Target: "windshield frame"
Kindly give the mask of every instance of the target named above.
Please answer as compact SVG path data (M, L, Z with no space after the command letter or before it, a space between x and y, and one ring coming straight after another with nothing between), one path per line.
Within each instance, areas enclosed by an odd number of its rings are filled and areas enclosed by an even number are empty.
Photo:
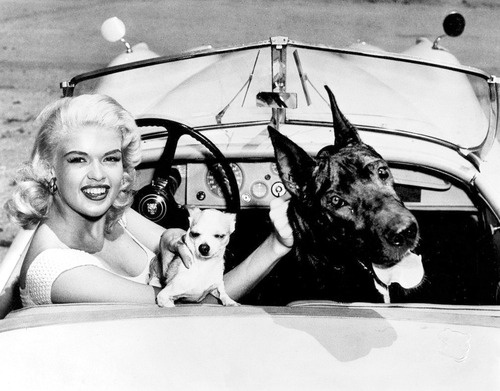
M484 80L488 87L489 100L488 129L484 131L485 137L476 145L462 146L446 139L418 133L401 130L396 127L387 129L376 126L354 123L365 130L380 132L404 134L408 136L426 140L453 147L466 155L472 154L481 159L485 157L490 150L496 138L499 119L498 86L497 78L475 67L429 60L412 56L382 51L345 48L340 48L324 45L311 44L290 40L286 37L273 37L268 40L242 45L215 49L211 48L158 57L102 68L75 76L68 82L62 82L60 86L65 97L73 96L77 85L86 81L126 71L132 70L184 60L251 50L270 49L272 53L292 48L319 51L343 55L348 55L393 61L424 66L449 71L457 72ZM284 109L273 109L272 121L280 123L295 124L308 124L318 126L331 126L331 121L319 119L312 120L288 118ZM267 118L247 121L200 125L191 124L194 129L201 130L225 127L248 126L268 122ZM293 63L292 58L287 61ZM285 66L287 60L285 55Z
M70 81L61 82L60 86L65 97L73 96L73 91L77 84L87 80L112 74L128 70L176 61L213 55L236 52L251 49L268 48L272 46L272 39L238 46L233 46L217 49L209 48L197 51L189 51L178 54L168 55L102 68L77 75L70 79ZM343 54L348 54L406 62L466 73L485 79L486 81L491 80L492 76L484 71L474 67L463 65L454 65L432 61L390 52L384 52L364 51L345 48L337 48L332 46L303 43L298 41L288 40L287 45L299 48L319 50Z

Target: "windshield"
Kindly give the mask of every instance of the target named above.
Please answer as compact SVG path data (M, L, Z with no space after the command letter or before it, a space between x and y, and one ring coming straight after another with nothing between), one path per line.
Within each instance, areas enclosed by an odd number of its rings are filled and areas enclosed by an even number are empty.
M271 120L272 108L257 106L257 93L279 90L297 94L297 108L286 110L286 122L331 122L331 113L324 85L328 85L336 95L339 106L350 121L361 127L377 130L405 132L442 140L467 149L478 148L486 140L492 120L488 77L476 70L459 69L459 63L438 66L408 57L398 57L381 51L371 53L348 50L337 50L293 43L282 46L263 43L248 47L189 56L179 59L158 59L153 63L106 75L93 77L77 84L74 93L100 92L112 96L136 116L160 116L179 121L194 127L204 127ZM279 50L279 59L275 54Z

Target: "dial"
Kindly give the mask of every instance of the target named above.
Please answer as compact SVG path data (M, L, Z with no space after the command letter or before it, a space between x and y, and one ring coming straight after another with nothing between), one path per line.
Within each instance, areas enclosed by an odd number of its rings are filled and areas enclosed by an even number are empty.
M266 196L268 192L268 188L266 184L265 183L261 181L257 181L252 184L250 188L251 194L255 197L260 199L265 197Z
M217 180L217 171L222 172L221 164L217 163L211 168L207 172L206 179L206 183L210 191L217 196L223 198L223 193L221 188ZM239 166L235 163L230 163L230 166L235 176L239 189L241 189L243 182L243 174Z

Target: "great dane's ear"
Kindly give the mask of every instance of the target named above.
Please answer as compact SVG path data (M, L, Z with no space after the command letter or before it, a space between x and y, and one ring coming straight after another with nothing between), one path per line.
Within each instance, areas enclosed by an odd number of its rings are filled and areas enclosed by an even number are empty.
M268 126L268 131L273 145L279 173L285 187L291 195L303 199L306 194L308 181L310 182L316 163L303 149L271 126Z
M352 125L342 113L339 108L337 104L336 100L332 92L329 87L325 84L325 88L329 96L333 119L333 124L335 140L334 143L335 149L339 149L351 145L360 144L361 140L358 133L356 128Z

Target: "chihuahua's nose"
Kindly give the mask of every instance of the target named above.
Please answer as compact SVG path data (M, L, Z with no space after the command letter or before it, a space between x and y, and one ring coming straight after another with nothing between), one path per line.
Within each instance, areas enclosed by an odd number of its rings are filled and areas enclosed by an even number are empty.
M199 251L201 255L206 256L209 254L210 250L210 246L208 244L204 243L199 246Z

